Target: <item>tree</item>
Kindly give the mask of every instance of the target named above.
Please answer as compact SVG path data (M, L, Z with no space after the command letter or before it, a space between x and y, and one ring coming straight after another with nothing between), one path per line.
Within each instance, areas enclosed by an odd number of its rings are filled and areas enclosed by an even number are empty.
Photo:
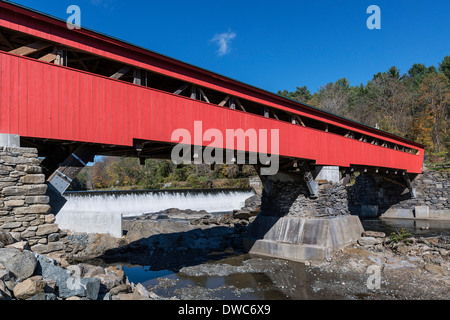
M350 95L350 88L348 80L346 78L342 78L333 83L329 83L319 89L318 95L318 102L320 108L335 114L344 116L348 108L349 101Z
M442 61L439 64L439 71L444 74L447 78L449 81L450 79L450 55L444 57Z
M308 103L309 99L310 101L312 97L312 95L310 91L307 87L308 86L304 86L300 87L297 87L295 92L290 92L286 90L282 91L278 91L278 93L277 94L299 102Z
M420 86L419 93L419 102L422 109L418 114L415 120L414 130L417 140L425 144L428 152L437 157L441 157L443 153L448 152L445 148L444 141L448 141L449 129L450 90L450 86L449 81L444 74L431 74L425 78Z
M411 115L412 97L403 82L390 72L385 72L368 83L367 88L366 102L371 114L372 118L371 126L377 126L381 129L402 136L408 136L412 118Z
M408 71L408 75L405 77L405 81L411 84L413 90L418 90L419 85L421 84L424 78L430 74L437 74L437 69L433 66L427 67L423 64L419 63L415 63Z

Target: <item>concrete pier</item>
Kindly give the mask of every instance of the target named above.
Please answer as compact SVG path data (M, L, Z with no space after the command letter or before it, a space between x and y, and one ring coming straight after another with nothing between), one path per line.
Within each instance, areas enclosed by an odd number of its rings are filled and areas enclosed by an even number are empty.
M251 225L244 243L246 250L250 253L297 261L314 261L323 260L330 256L333 252L357 241L364 230L358 216L351 216L347 204L347 194L345 186L332 181L339 177L339 170L326 170L322 168L317 171L316 180L318 187L318 196L311 197L311 194L304 181L297 176L280 173L265 179L262 200L261 213Z
M244 246L248 249L250 253L279 258L297 261L312 261L323 260L330 256L333 252L353 243L359 238L364 230L358 217L356 216L345 216L321 218L283 217L259 216L254 222L248 236L244 241Z

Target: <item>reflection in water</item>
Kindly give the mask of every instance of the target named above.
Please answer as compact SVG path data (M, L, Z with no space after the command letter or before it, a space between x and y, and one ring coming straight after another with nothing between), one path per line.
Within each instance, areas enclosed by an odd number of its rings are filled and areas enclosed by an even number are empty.
M450 221L417 220L407 219L361 219L362 224L365 230L378 231L385 232L388 237L392 232L396 232L403 228L404 228L408 231L415 236L423 236L425 237L441 235L450 235Z

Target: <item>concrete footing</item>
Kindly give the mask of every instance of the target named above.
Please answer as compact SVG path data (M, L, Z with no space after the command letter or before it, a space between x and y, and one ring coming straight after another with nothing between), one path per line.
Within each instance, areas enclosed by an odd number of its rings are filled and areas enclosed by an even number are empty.
M18 135L12 134L8 134L0 133L0 146L11 147L20 147L20 136Z
M263 216L261 215L254 221L244 242L244 246L249 253L303 262L323 260L331 256L333 252L353 243L359 238L364 230L358 216L343 216L324 218L316 218L288 217L290 216L281 217Z
M382 219L400 219L423 220L450 221L450 209L438 210L432 209L427 206L417 206L412 209L398 208L390 208L379 217Z
M116 213L98 212L60 212L56 217L56 222L61 230L69 230L72 232L89 233L108 234L116 238L121 238L123 234L122 221L122 215Z

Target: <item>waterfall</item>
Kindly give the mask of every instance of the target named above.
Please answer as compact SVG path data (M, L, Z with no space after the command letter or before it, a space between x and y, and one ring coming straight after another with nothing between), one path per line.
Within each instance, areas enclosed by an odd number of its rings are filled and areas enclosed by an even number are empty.
M138 216L144 214L157 212L171 208L198 210L204 210L210 213L229 212L244 206L246 199L254 195L253 189L202 189L200 190L165 190L131 191L110 191L88 192L68 192L64 194L67 201L58 215L61 216L67 213L81 212L85 213L94 212L98 213L103 212L110 214L120 214L124 217Z

